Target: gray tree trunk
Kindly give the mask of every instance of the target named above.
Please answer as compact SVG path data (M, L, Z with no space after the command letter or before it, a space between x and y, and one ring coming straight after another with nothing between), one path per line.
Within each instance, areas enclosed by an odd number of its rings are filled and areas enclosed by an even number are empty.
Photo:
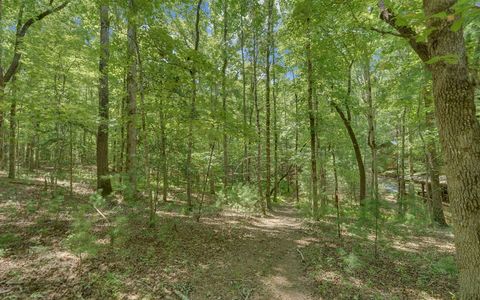
M99 122L97 136L97 147L96 151L97 171L97 189L101 190L102 196L107 196L112 193L112 188L110 178L106 177L109 175L108 160L108 131L109 109L109 80L108 76L109 52L109 30L110 26L109 13L109 6L107 2L104 2L100 7L100 47L99 70L100 75L99 82Z

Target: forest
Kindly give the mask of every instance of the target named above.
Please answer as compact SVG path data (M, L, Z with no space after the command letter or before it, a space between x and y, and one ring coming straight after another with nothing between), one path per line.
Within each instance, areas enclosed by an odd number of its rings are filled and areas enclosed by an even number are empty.
M291 300L338 299L480 299L480 112L480 2L471 0L0 0L0 299L280 299Z

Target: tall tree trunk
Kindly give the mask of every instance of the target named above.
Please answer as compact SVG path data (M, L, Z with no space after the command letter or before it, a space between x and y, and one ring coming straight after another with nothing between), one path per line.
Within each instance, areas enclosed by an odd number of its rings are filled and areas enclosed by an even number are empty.
M97 189L101 191L103 197L108 196L112 191L111 181L109 177L108 158L108 133L109 111L109 80L108 76L109 52L109 30L110 26L109 13L109 7L108 2L103 2L100 7L100 47L99 70L100 75L99 82L99 122L97 136L97 155L96 159L97 163Z
M257 168L256 172L257 176L258 198L259 197L258 201L260 202L263 215L266 215L266 203L264 200L262 181L262 174L261 153L262 149L261 144L261 133L260 116L260 112L258 102L257 79L257 61L258 57L257 48L257 33L254 29L253 38L253 80L252 78L253 86L254 105L256 120L257 142ZM254 12L254 18L255 16L255 10ZM269 189L267 193L269 195Z
M128 27L127 31L128 47L127 55L129 64L127 76L127 95L128 99L127 108L127 124L126 171L128 175L130 193L132 198L136 198L137 192L137 130L136 126L137 110L137 72L136 49L136 37L137 33L136 22L136 5L133 0L128 0Z
M240 44L241 50L242 72L242 104L243 124L244 138L242 166L242 172L243 180L247 182L249 181L249 168L248 147L248 137L246 133L247 126L247 113L246 90L246 82L247 78L246 74L245 57L245 37L243 19L243 14L241 20L241 27Z
M365 90L364 97L368 107L367 115L368 123L368 142L371 152L371 198L374 202L375 230L375 247L374 252L376 258L378 255L378 248L379 217L380 212L379 207L378 174L377 167L377 156L376 133L376 109L373 102L370 69L370 60L367 56L363 70L363 75L365 83Z
M4 47L0 47L0 170L3 166L4 152L4 146L3 123L4 121L2 108L4 101L5 84L4 76L3 61L2 59L4 55ZM3 0L0 0L0 24L3 24ZM0 30L0 40L3 41L3 30Z
M318 220L318 191L317 182L318 184L317 176L316 147L315 118L313 98L313 69L311 49L311 43L308 39L306 46L306 51L307 59L306 57L307 69L307 94L308 110L310 129L310 139L311 161L311 190L312 212L314 218Z
M326 186L326 177L322 149L320 143L320 122L321 122L319 113L318 102L318 95L315 95L315 92L313 92L314 96L314 105L315 127L316 150L315 152L317 165L316 170L317 168L318 192L318 196L320 199L320 210L322 214L325 212L327 203Z
M475 96L475 84L470 75L464 38L463 29L452 31L452 24L460 18L451 14L451 7L458 2L454 0L423 0L423 8L428 21L427 27L431 32L426 43L418 42L415 31L409 27L397 25L395 14L385 6L384 1L379 2L382 11L381 16L383 20L393 27L407 40L418 55L425 63L433 58L454 57L458 60L454 63L448 63L442 60L426 64L432 74L436 117L443 154L447 166L446 170L455 236L455 241L457 252L457 262L459 269L460 299L480 299L480 186L479 182L480 174L480 125L476 117ZM433 17L445 12L449 17L441 18Z
M331 102L340 117L346 129L353 146L359 174L359 199L360 205L363 205L364 200L366 196L366 174L364 162L359 144L355 133L351 124L351 120L347 105L347 114L345 114L338 104ZM347 102L350 98L351 94L352 76L353 60L349 66L347 94Z
M272 33L273 29L272 28L273 24L272 20L273 10L273 0L266 1L268 13L267 28L267 35L266 58L266 70L265 68L266 75L265 106L266 115L265 118L266 142L265 146L266 156L266 201L267 207L270 211L272 208L270 195L271 175L271 129L270 125L271 119L270 87L271 83L270 72L270 61Z
M331 149L332 159L333 168L334 182L334 193L337 222L337 229L338 237L341 238L340 216L339 197L339 189L338 178L336 162L335 148Z
M297 159L299 152L298 145L299 147L299 132L298 111L299 113L298 104L298 96L296 92L295 93L295 144L295 158ZM299 202L299 168L298 163L299 162L295 161L295 199L298 204Z
M189 119L188 135L187 156L186 164L187 194L187 207L190 212L193 208L192 193L192 185L193 177L191 173L192 163L192 154L194 145L193 138L193 123L196 117L196 108L197 86L197 72L196 67L194 64L190 70L192 89L191 103ZM195 30L194 45L194 51L198 53L200 38L200 20L202 0L198 0L196 10Z
M70 197L73 197L73 180L74 162L74 132L72 124L69 124L69 187Z
M228 146L227 123L227 78L226 73L228 65L228 43L227 39L228 31L228 7L227 0L223 0L223 54L222 77L222 104L223 112L222 110L223 128L223 169L224 171L223 182L225 193L228 187L229 177L228 152Z
M401 216L405 213L406 209L405 196L406 198L406 191L405 168L405 141L406 135L405 128L406 108L404 108L401 117L399 126L400 150L398 154L398 212Z
M460 299L480 299L480 181L480 128L476 114L476 110L474 102L475 87L469 75L463 33L463 29L456 32L450 30L453 23L430 17L430 27L438 29L429 36L429 50L432 57L441 57L447 55L455 55L459 58L457 64L450 64L443 62L437 62L431 66L433 82L433 89L436 111L436 115L443 152L447 166L446 172L448 180L455 235L457 254L457 260L459 268L460 294ZM431 16L444 10L446 1L425 1L427 16Z
M17 111L16 96L14 91L12 102L10 108L10 122L9 145L9 167L8 178L13 179L15 178L16 174L16 109Z
M145 85L143 63L140 49L140 45L137 38L137 35L135 35L135 43L136 57L138 68L138 85L140 97L141 123L141 132L139 144L143 146L143 172L145 176L145 191L150 202L151 212L151 217L150 221L153 222L153 218L156 213L156 203L154 203L151 184L150 182L151 178L149 157L150 158L149 146L147 126L147 107L145 101Z
M414 165L414 156L413 152L414 146L414 139L413 141L414 136L411 131L412 130L410 127L408 138L409 142L408 153L408 165L409 173L408 173L410 178L408 186L408 192L407 192L410 196L414 196L415 194L415 183L411 179L415 172Z
M278 178L278 167L279 161L278 163L279 158L278 151L278 139L279 141L278 132L277 107L276 83L276 77L275 66L276 62L275 45L275 38L276 37L272 36L272 49L273 53L272 58L272 71L273 87L272 91L273 109L273 129L274 151L274 173L273 177L274 187L273 201L276 202L279 200L277 198L278 196L279 183Z
M162 189L162 198L163 202L167 202L168 198L168 175L167 152L167 141L165 129L166 125L165 124L165 114L163 104L163 97L160 101L160 135L161 157L161 164L163 184Z

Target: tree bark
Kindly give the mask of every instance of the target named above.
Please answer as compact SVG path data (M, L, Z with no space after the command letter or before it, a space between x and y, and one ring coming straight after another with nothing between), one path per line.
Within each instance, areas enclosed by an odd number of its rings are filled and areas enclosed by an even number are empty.
M368 106L367 116L368 122L368 144L370 148L371 152L371 198L374 202L375 230L375 247L374 252L376 258L378 255L378 239L379 225L378 223L380 210L379 209L379 197L378 182L377 159L376 130L376 110L375 106L373 102L371 81L370 66L370 61L368 57L363 68L363 74L365 82L365 100Z
M245 53L245 36L243 20L243 13L241 19L241 28L240 43L241 51L242 73L242 103L243 125L243 131L246 132L247 126L247 113L246 90L246 80L247 76L246 74ZM243 156L242 165L242 174L244 182L249 182L250 175L249 174L249 169L248 146L248 139L247 134L244 134Z
M359 174L359 199L360 205L363 205L366 195L366 174L364 162L359 144L355 133L351 124L350 114L345 114L338 104L331 102L340 117L346 129L353 146ZM347 96L347 100L351 97L352 74L353 60L350 64L349 69L348 79ZM346 112L349 112L348 108Z
M223 46L223 54L222 77L222 103L223 113L222 117L223 121L223 167L224 171L223 182L225 193L228 187L229 177L228 154L228 146L227 123L227 78L226 73L228 65L228 43L227 39L228 31L228 12L227 14L228 7L227 0L223 0L223 40L222 38Z
M317 188L318 181L317 176L316 147L315 119L313 97L313 69L311 49L311 43L309 39L306 44L306 48L307 80L307 93L308 111L310 130L310 139L311 161L311 188L312 214L315 220L319 218L318 213L318 186Z
M273 177L274 185L273 201L276 203L278 201L279 183L278 176L279 170L278 172L279 166L279 151L278 142L279 138L278 131L277 105L276 82L276 77L275 66L276 62L275 47L275 38L276 37L272 36L272 47L273 51L272 60L272 71L273 87L272 91L273 109L273 129L274 151L274 173Z
M299 140L299 133L298 114L298 110L299 112L298 105L298 96L296 92L295 93L295 158L297 159L299 151L298 152ZM295 161L295 199L298 204L299 202L299 168L298 163L299 162Z
M128 0L128 26L127 33L128 45L127 58L129 63L127 77L127 124L126 171L128 176L130 193L133 198L135 198L137 191L137 130L136 126L137 110L137 79L136 42L135 44L137 31L135 17L136 19L136 5L133 0Z
M465 300L474 299L480 299L480 240L479 236L480 228L480 166L478 162L480 158L480 125L476 116L476 109L474 101L475 85L469 71L465 44L462 27L456 31L451 30L453 23L457 20L458 16L442 18L433 16L445 12L448 16L452 16L452 6L458 2L454 0L425 0L422 5L428 21L427 28L432 30L426 43L417 43L416 34L410 27L397 25L395 16L380 0L381 17L407 39L414 50L432 73L435 111L443 155L447 166L446 170L455 236L455 241L457 252L457 262L459 270L460 298ZM434 62L428 61L433 58L440 58L445 56L454 57L458 60L454 63L448 63L442 60Z
M261 153L262 149L261 142L261 133L260 116L260 112L258 102L257 79L257 61L258 57L257 48L257 33L254 28L253 39L253 56L252 54L253 62L253 79L252 77L253 87L254 105L256 120L257 142L257 168L256 172L257 176L258 200L260 204L263 215L266 215L266 203L264 200L262 181L262 175ZM254 18L255 16L255 10L254 12Z
M163 202L168 202L168 185L169 185L167 157L167 139L165 129L166 125L165 124L165 114L163 104L163 99L161 99L160 106L160 134L161 156L161 164L163 184L162 189L162 198Z
M270 86L271 82L270 73L270 61L272 34L272 28L273 24L272 20L273 8L273 0L269 0L265 3L267 3L268 16L267 27L267 35L266 58L266 68L265 70L266 74L265 107L266 117L265 115L266 142L265 146L266 156L266 201L267 207L270 211L272 207L270 194L271 178L271 129L270 125L271 119Z
M406 108L404 108L402 112L401 118L399 126L400 142L400 149L398 157L398 199L398 211L399 215L403 215L406 210L406 205L405 201L406 193L405 169L405 128Z
M193 65L190 70L192 89L191 103L189 119L188 135L187 156L186 164L187 194L187 208L190 212L193 208L192 193L192 185L193 177L191 173L192 158L192 154L194 145L193 136L193 123L196 117L196 108L197 86L197 72L196 67L197 66ZM200 38L200 19L202 0L199 0L197 4L196 11L195 30L194 47L194 51L198 53Z
M338 177L336 164L336 160L335 149L331 149L332 159L333 168L334 182L334 193L337 222L337 229L338 237L341 238L340 216L339 197L339 190Z
M108 158L108 133L109 111L109 77L108 73L109 55L109 30L110 26L109 13L109 7L108 2L103 2L100 7L100 47L99 70L100 75L99 82L99 122L97 136L97 189L101 191L102 196L107 196L111 194L112 190L111 182L109 177Z
M14 92L12 102L10 108L10 118L9 147L9 165L8 178L13 179L15 179L16 175L16 108L16 100L15 98L16 96Z

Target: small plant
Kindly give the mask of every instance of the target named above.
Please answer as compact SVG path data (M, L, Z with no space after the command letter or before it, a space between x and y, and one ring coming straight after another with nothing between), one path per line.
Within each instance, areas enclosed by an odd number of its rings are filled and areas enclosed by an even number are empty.
M0 248L6 249L12 247L20 241L20 237L18 235L11 233L3 233L5 234L0 234Z
M68 237L66 241L70 249L82 259L82 254L95 255L98 250L98 246L96 243L96 239L92 232L92 223L89 219L87 213L87 207L83 205L79 209L74 216L73 228L71 233Z
M61 194L56 194L49 202L48 200L47 208L48 212L53 215L55 215L55 219L58 219L59 214L63 206L64 200L64 196Z
M432 265L432 269L434 273L440 274L443 275L447 275L451 277L454 277L458 272L458 271L455 260L453 256L446 256L441 258Z
M339 249L338 251L341 258L345 267L345 271L349 273L352 273L363 266L363 264L359 257L354 253L353 252L349 253L348 253L343 249Z
M27 214L31 215L37 212L38 208L38 205L35 200L31 199L33 200L29 200L26 205L26 210Z
M102 274L94 273L89 277L90 281L89 283L89 287L92 293L91 297L97 299L116 299L119 292L122 286L122 282L120 278L116 274L111 272L107 272L106 274Z

